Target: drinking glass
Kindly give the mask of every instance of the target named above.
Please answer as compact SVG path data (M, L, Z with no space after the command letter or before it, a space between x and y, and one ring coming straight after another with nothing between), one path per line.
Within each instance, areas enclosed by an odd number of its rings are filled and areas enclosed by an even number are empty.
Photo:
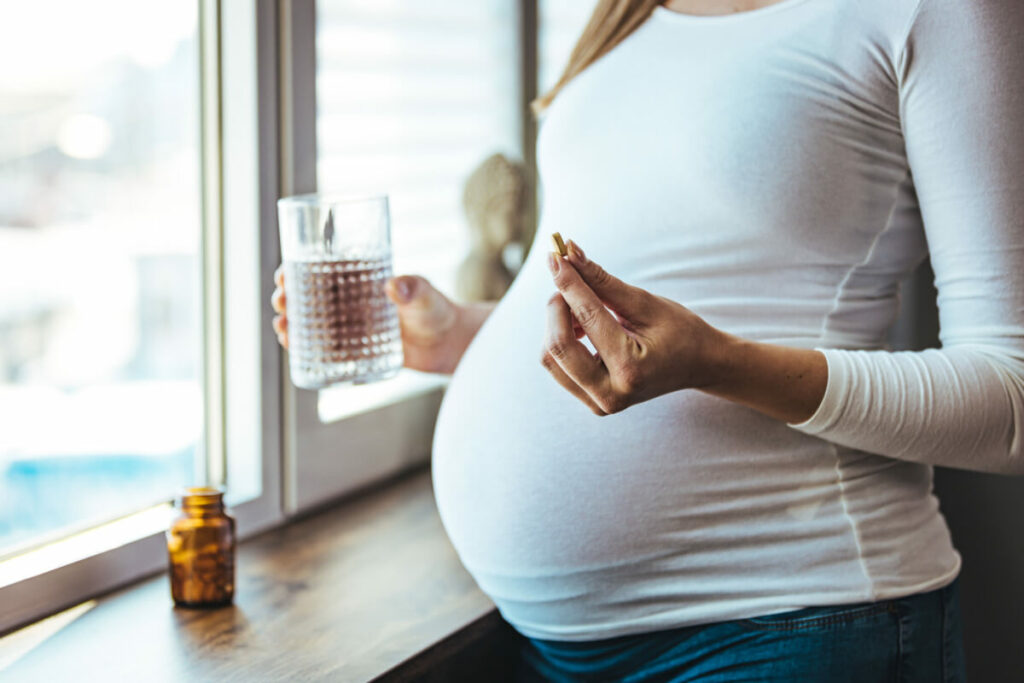
M351 198L310 194L283 198L278 201L279 226L285 277L286 312L288 323L290 373L293 384L301 388L316 389L340 382L362 384L394 376L403 365L403 356L397 307L386 297L385 284L392 275L389 208L387 196Z

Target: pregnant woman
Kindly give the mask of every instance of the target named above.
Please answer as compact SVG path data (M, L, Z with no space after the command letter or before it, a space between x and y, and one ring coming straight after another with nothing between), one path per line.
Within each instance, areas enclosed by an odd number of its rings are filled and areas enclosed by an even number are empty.
M956 580L961 563L932 492L932 464L1001 473L1024 473L1024 27L1024 2L1008 0L602 0L557 87L538 103L546 109L537 146L543 188L542 235L557 231L572 239L568 257L555 259L539 244L498 306L455 304L416 275L390 280L389 294L399 307L408 366L454 374L438 418L433 453L434 484L441 517L462 562L526 641L525 660L532 675L549 680L810 681L958 681L964 679ZM942 349L915 352L884 351L885 334L898 308L898 283L930 253L939 295ZM286 319L274 323L287 344Z

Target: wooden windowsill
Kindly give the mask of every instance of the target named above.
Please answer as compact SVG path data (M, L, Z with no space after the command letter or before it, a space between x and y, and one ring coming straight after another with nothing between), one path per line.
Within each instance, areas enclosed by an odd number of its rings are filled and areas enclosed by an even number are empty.
M421 470L353 499L242 543L238 551L236 600L234 606L213 610L187 610L172 606L166 574L155 577L99 599L96 604L0 672L0 678L12 680L57 680L219 681L408 680L425 677L461 648L486 649L483 640L509 632L491 603L462 568L444 532L435 507L428 473Z

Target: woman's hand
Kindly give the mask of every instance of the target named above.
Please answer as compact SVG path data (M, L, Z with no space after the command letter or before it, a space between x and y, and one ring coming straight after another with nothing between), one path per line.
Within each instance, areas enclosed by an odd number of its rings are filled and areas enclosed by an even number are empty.
M549 262L558 292L548 301L548 324L542 363L559 383L599 415L619 412L630 406L679 389L704 387L715 381L719 352L727 336L678 303L622 282L588 259L578 245L570 240L568 261L551 253ZM578 325L591 341L597 353L592 355L578 339L580 333L573 326Z
M275 272L274 277L275 288L271 297L271 305L276 314L272 321L272 326L277 336L279 344L286 349L288 348L287 315L286 317L286 299L284 287L284 264L278 266Z
M754 408L771 417L795 424L809 418L823 399L828 373L825 356L816 350L785 347L744 340L714 328L681 304L624 283L587 259L580 247L570 240L567 260L550 253L549 262L558 292L549 300L547 333L541 362L557 381L599 416L619 412L630 406L673 391L692 388ZM597 352L593 354L577 339L586 333Z
M452 373L483 320L476 321L472 311L467 307L454 303L421 276L398 276L390 279L386 284L387 295L398 307L405 367L425 372Z
M452 373L469 343L492 308L494 304L476 304L465 306L452 302L421 276L400 276L389 279L386 285L387 296L397 305L400 324L405 367L425 372ZM273 327L282 346L288 348L288 326L283 268L279 267L275 274L275 288L270 302L277 314L273 320Z

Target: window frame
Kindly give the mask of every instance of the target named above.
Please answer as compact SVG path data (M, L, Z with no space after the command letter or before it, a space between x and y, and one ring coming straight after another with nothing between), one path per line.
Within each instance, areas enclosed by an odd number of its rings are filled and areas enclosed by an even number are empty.
M278 89L277 8L273 0L244 3L197 0L199 15L201 113L202 222L203 319L206 468L197 467L197 477L229 478L228 499L242 539L280 523L284 518L281 502L281 356L270 323L269 298L273 287L272 274L279 260L276 232ZM165 532L171 515L171 505L165 503L28 551L0 563L0 635L88 599L166 568ZM233 491L230 482L246 476L256 484L244 492ZM258 345L243 344L230 354L223 352L237 339L258 339ZM232 315L224 316L226 301L231 303Z

